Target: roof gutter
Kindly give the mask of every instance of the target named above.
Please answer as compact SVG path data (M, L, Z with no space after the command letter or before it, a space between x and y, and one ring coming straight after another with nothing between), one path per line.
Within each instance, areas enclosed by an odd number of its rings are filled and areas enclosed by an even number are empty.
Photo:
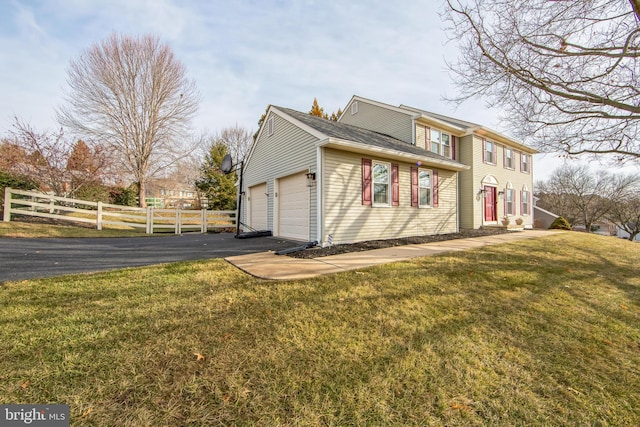
M493 130L482 126L476 126L468 129L464 136L470 135L474 134L484 138L488 138L500 143L508 144L513 146L525 152L531 154L535 154L540 152L532 148L516 141L511 138Z
M373 146L367 144L334 138L329 138L316 142L317 147L335 148L339 150L371 155L376 155L382 158L407 162L415 164L419 162L423 165L437 167L441 169L451 170L457 172L470 169L470 166L451 160L434 158L432 157L385 148Z

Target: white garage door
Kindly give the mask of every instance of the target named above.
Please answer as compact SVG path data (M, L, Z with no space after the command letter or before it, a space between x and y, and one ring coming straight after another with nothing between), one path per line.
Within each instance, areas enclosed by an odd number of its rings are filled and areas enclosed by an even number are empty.
M267 200L267 189L266 182L249 188L249 212L250 210L249 226L256 230L267 230L267 211L268 207Z
M304 173L283 178L279 180L278 203L278 235L284 237L303 240L309 240L309 190L306 184L306 174Z

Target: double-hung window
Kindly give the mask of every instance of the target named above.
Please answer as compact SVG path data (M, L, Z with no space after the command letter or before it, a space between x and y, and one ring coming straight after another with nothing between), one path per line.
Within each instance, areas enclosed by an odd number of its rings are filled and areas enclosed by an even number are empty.
M451 135L440 131L435 129L430 129L430 148L431 152L441 155L447 158L452 158L452 139Z
M419 207L432 207L432 171L424 169L419 169L418 174L419 198Z
M505 189L506 214L509 215L515 215L515 193L514 189L510 188Z
M503 149L505 150L504 155L504 167L508 169L515 169L514 164L514 150L510 148L506 147Z
M390 168L390 164L374 162L373 165L373 206L390 206L391 173Z
M492 164L496 165L496 145L495 143L491 141L485 140L484 145L484 159L485 163Z
M442 156L446 157L447 158L451 158L451 138L449 134L444 134L444 132L441 136L442 152L441 151Z
M441 132L437 130L431 128L430 133L431 137L430 146L432 152L436 154L440 154L441 148Z
M530 193L527 187L525 185L521 193L521 214L524 215L530 215Z
M521 171L525 173L530 173L530 158L529 154L521 153Z

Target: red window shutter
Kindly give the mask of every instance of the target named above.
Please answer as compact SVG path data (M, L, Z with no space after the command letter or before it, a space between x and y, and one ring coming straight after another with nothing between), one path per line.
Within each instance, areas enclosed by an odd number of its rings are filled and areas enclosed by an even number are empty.
M392 206L399 206L399 164L392 164L391 167L392 192Z
M438 202L439 196L439 188L438 171L434 169L433 174L433 207L438 207L439 201Z
M482 157L484 163L485 161L485 164L487 160L486 157L486 140L484 139L481 141L483 142L482 149Z
M452 160L456 160L456 137L452 135L451 138L451 150Z
M367 159L363 158L362 161L362 205L372 205L372 163L371 159Z
M419 202L419 193L418 172L418 168L412 167L411 170L411 206L418 206Z
M525 214L524 210L524 206L523 191L520 191L520 197L521 205L520 203L521 210L520 208L521 214Z

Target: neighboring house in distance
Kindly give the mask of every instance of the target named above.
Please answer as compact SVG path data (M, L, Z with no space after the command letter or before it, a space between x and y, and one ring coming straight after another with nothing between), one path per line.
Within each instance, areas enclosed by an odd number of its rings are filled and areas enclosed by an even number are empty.
M195 206L199 206L198 196L194 189L189 185L177 182L175 180L164 178L154 178L148 183L146 192L147 200L147 205L159 208L191 208Z
M450 156L442 155L391 136L343 123L331 121L286 108L270 106L245 163L243 178L241 222L255 230L271 230L275 236L317 242L321 245L432 234L458 232L458 173L470 168Z
M627 231L623 230L620 226L617 226L617 237L623 238L625 239L629 239L630 235ZM640 241L640 234L639 234L635 236L634 241ZM631 223L632 225L636 223Z
M533 228L532 202L533 188L533 156L537 151L493 130L477 124L402 105L397 107L360 97L354 96L344 110L338 122L349 124L391 136L413 146L469 166L459 174L459 228L475 228L500 224L503 217L509 217L512 222L521 217L525 228Z

